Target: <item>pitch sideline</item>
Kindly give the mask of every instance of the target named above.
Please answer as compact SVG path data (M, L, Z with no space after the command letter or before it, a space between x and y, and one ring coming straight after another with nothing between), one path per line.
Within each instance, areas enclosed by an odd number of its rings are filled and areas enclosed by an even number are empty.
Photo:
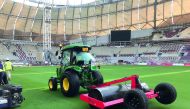
M47 74L53 74L53 72L47 72L45 73L29 73L17 74L13 74L11 75L16 76L29 75L34 75Z

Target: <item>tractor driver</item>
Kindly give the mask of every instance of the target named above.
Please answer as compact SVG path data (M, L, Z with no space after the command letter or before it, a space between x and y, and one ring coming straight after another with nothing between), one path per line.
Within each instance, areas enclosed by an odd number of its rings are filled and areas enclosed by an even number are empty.
M73 57L71 61L71 62L73 65L77 64L77 57L79 56L76 56L80 53L76 52L73 52Z
M80 60L82 60L82 56L81 56L80 52L73 52L72 64L74 65L78 64L79 65L83 65L84 63L84 62Z
M91 60L92 61L95 60L92 55L87 52L73 52L72 64L74 65L78 64L76 65L80 65L89 64Z

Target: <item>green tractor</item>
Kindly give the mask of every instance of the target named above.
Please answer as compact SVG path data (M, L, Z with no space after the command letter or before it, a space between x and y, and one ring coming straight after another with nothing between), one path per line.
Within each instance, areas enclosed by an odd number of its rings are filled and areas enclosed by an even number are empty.
M88 89L89 86L101 84L103 83L103 78L101 74L98 70L97 66L95 64L95 59L89 52L91 49L91 47L83 45L68 45L70 46L60 47L60 54L57 50L56 55L56 56L59 55L60 63L61 67L57 68L57 77L51 77L48 83L50 92L51 91L56 91L57 89L58 84L60 84L60 89L64 96L66 96L70 97L78 95L80 87L80 86L86 89Z

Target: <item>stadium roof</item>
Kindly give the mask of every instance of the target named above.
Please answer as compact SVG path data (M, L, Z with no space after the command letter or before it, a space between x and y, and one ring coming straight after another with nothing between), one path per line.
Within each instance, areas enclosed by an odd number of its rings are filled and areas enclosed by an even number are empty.
M190 22L189 18L190 12L189 8L190 0L184 0L183 2L179 2L182 0L175 0L172 5L172 0L158 0L157 7L156 11L154 8L155 0L139 0L120 0L82 0L83 6L80 5L81 0L54 0L54 7L51 12L51 26L52 40L57 41L63 41L65 36L67 40L79 38L82 36L84 37L89 36L106 36L110 34L110 30L128 29L132 30L147 29L152 29L154 26L159 27L165 27L169 25L178 25L189 24ZM29 40L38 41L43 41L43 8L39 6L39 0L0 0L0 39L7 39L24 40L31 41ZM48 0L41 0L46 1Z
M53 3L55 5L69 5L74 6L78 5L91 3L95 1L96 0L13 0L13 1L27 4L33 6L37 5L39 2L45 2L49 1Z

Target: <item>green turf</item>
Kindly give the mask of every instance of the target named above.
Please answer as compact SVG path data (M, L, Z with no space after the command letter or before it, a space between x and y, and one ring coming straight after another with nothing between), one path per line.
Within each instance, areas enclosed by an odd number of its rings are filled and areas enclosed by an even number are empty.
M59 90L55 92L49 92L47 83L49 78L55 74L56 67L26 67L24 68L15 68L12 74L12 80L11 82L16 84L20 84L24 87L23 94L26 99L23 103L22 106L17 108L18 109L89 109L88 105L85 103L79 100L79 96L72 98L68 98L63 96ZM150 87L154 88L158 83L163 82L168 82L172 84L176 87L178 93L178 97L176 102L170 105L164 106L166 105L162 105L155 100L150 100L149 103L149 108L152 109L188 109L190 108L189 104L190 96L190 88L189 84L190 80L189 81L190 73L190 68L188 67L171 67L151 66L153 67L147 66L126 66L122 65L124 66L102 66L100 71L101 71L106 81L117 79L123 77L129 76L133 74L137 74L140 75L142 81L146 82ZM82 90L81 92L82 94L86 91Z

